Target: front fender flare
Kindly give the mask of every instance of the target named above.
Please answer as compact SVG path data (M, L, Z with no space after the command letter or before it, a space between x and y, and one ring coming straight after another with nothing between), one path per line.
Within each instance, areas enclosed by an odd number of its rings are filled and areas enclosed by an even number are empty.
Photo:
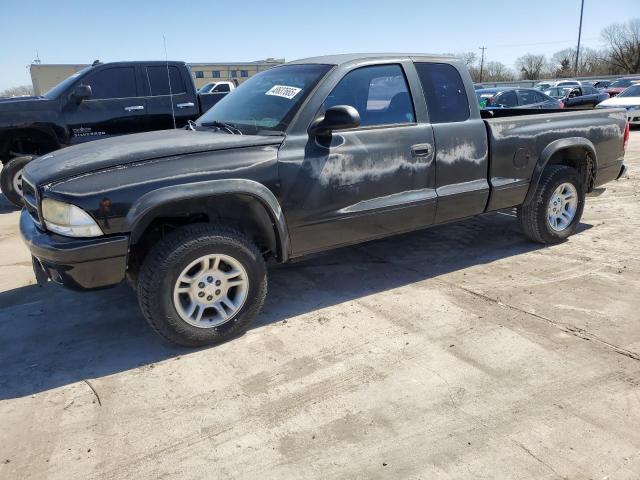
M570 137L556 140L548 144L542 151L535 166L532 174L529 188L524 203L530 202L534 195L543 172L552 156L559 151L571 148L582 148L588 151L594 163L594 171L597 171L597 157L595 148L592 142L586 138L582 137Z
M276 227L282 262L288 261L290 251L290 240L285 218L280 205L274 194L264 185L255 181L244 179L219 179L164 187L150 192L144 195L135 202L129 210L124 222L124 228L131 233L131 242L135 243L140 237L146 228L157 216L158 211L165 205L179 201L228 194L242 194L252 196L263 205Z

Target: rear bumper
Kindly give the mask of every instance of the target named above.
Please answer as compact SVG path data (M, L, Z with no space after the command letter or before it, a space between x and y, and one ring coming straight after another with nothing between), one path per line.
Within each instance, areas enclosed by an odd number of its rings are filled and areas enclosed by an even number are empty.
M87 290L103 288L115 285L124 279L126 269L129 240L128 235L123 235L84 239L70 238L44 232L37 227L28 212L23 209L20 219L20 229L23 240L27 245L33 257L34 271L39 282L48 278L73 290Z

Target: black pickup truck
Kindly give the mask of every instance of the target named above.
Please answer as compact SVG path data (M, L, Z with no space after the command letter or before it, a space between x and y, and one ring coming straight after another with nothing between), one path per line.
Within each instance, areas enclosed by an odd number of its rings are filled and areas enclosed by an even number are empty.
M539 243L558 243L574 232L581 217L587 192L621 176L628 131L625 111L610 109L594 111L502 110L480 113L469 74L460 61L447 57L419 55L338 55L291 62L253 76L184 130L161 131L98 141L53 152L32 161L24 170L23 183L25 206L20 219L21 233L31 252L38 281L50 279L74 289L93 289L115 285L127 277L136 289L143 314L154 329L170 341L194 347L224 340L244 329L261 308L267 291L266 261L283 262L317 252L515 206L524 235Z
M190 120L194 120L224 96L225 92L198 96L189 70L184 62L128 62L102 63L97 62L69 77L42 96L0 99L0 160L4 165L0 177L1 190L9 200L18 205L22 204L20 179L22 169L32 158L66 146L118 135L166 129L176 126L181 128Z

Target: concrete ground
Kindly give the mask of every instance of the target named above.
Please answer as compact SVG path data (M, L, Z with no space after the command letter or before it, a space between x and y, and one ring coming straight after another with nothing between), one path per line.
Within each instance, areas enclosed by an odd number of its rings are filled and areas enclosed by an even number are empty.
M245 478L577 479L639 479L640 467L640 131L635 130L627 153L628 177L610 185L603 195L589 198L579 233L562 245L544 248L523 239L511 215L497 214L341 250L272 270L267 305L254 327L243 336L218 347L187 351L164 343L144 323L133 295L126 287L80 295L52 285L36 287L26 247L18 240L18 212L2 203L0 211L0 479Z

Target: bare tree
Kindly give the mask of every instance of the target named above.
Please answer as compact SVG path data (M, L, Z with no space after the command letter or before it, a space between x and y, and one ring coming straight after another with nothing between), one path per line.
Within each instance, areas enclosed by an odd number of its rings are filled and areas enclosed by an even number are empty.
M550 74L555 77L562 78L570 77L574 74L573 67L575 63L576 48L568 48L559 51L553 54L549 62L548 69Z
M472 51L466 52L460 52L454 55L458 58L464 63L468 70L474 82L479 81L479 64L478 55Z
M608 62L613 66L621 69L623 73L636 73L640 71L640 17L629 21L623 24L616 23L609 26L603 30L601 35L608 47L609 53L608 58Z
M478 56L475 52L471 51L467 52L462 52L455 55L457 57L464 63L467 68L469 68L475 66L478 62Z
M516 59L515 64L518 70L520 71L522 79L529 80L539 79L545 68L546 62L546 57L543 55L537 55L528 53Z
M33 90L31 86L27 85L21 85L23 86L11 87L0 92L0 97L11 97L29 95L33 95Z
M507 67L502 63L497 61L485 62L483 75L485 81L510 81L515 80L515 76L514 72Z

